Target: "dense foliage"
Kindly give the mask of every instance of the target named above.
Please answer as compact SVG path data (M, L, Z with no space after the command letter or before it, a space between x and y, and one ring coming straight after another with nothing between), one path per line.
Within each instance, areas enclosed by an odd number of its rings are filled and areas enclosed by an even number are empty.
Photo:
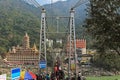
M109 50L113 50L120 55L120 1L118 0L90 0L90 5L88 10L89 14L89 18L86 21L87 25L86 29L87 27L87 32L92 35L92 36L95 40L97 42L93 43L97 46L95 47L101 51L99 52Z
M114 52L112 51L108 51L110 52L105 52L107 53L103 55L97 54L96 54L92 60L92 62L94 65L94 66L98 67L111 71L120 71L120 62L119 64L120 60L120 56Z
M117 71L118 70L120 70L120 55L119 57L120 53L120 1L118 0L90 0L90 4L88 8L89 16L86 21L87 25L86 24L86 29L88 33L88 34L92 35L92 37L94 40L94 45L95 49L97 49L99 54L96 54L93 59L93 62L94 66L101 67L102 67L107 70L113 70L113 69Z

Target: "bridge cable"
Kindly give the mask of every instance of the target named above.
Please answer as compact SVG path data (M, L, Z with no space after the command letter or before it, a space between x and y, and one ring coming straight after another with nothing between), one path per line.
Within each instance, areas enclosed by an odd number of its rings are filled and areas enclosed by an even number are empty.
M80 6L80 5L85 3L89 1L87 0L80 0L71 8L74 9Z

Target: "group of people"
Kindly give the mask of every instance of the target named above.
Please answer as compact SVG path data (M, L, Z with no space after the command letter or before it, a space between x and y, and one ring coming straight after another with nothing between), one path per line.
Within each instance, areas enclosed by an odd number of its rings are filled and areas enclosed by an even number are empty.
M44 74L37 75L37 80L64 80L64 72L62 70L56 73L54 72L50 73L52 74L48 74L44 75Z
M38 75L36 80L82 80L86 80L85 77L81 76L81 73L78 73L77 77L73 76L72 75L70 79L68 78L70 77L65 77L65 75L63 71L62 70L58 72L57 73L53 72L50 74L42 75L44 74Z
M76 80L77 77L77 80L85 80L87 79L83 78L81 73L79 71L78 75L74 74L75 75L71 77L71 79L68 78L70 77L66 77L64 72L61 68L59 63L57 61L54 66L53 72L49 74L45 74L37 75L37 80Z
M58 62L56 62L54 66L53 72L50 74L45 74L47 75L42 74L37 76L37 80L64 80L65 75L63 70L61 68Z

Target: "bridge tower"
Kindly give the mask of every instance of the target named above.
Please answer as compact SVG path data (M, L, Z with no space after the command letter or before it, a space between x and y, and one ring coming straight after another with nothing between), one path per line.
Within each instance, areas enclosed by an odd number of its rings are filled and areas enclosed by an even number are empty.
M46 59L46 12L44 8L42 9L42 12L41 11L40 48L39 51L41 51L39 52L39 64L40 62L45 61L46 62L46 65L47 65L47 59ZM47 67L47 66L46 66Z
M76 53L76 43L75 30L75 17L74 16L75 12L73 8L71 8L70 13L70 25L69 29L70 27L69 34L69 41L70 39L69 44L70 44L69 49L69 58L68 71L68 77L70 78L71 63L72 65L71 61L71 55L73 55L74 61L74 63L73 63L75 66L75 74L76 72L76 64L77 60Z

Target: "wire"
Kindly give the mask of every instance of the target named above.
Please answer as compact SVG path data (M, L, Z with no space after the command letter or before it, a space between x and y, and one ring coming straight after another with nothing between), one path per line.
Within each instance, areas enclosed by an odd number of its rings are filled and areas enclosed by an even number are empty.
M81 5L82 4L83 4L89 1L87 0L80 0L70 9L73 9Z
M35 0L25 0L28 2L31 4L32 4L36 7L39 7L42 11L43 7Z
M33 5L30 0L24 0L26 3L31 4Z
M44 9L36 0L32 0L38 5L39 8Z
M30 4L34 5L35 7L39 7L33 2L35 1L29 0L23 0Z
M37 7L39 6L32 0L28 0L30 1Z

